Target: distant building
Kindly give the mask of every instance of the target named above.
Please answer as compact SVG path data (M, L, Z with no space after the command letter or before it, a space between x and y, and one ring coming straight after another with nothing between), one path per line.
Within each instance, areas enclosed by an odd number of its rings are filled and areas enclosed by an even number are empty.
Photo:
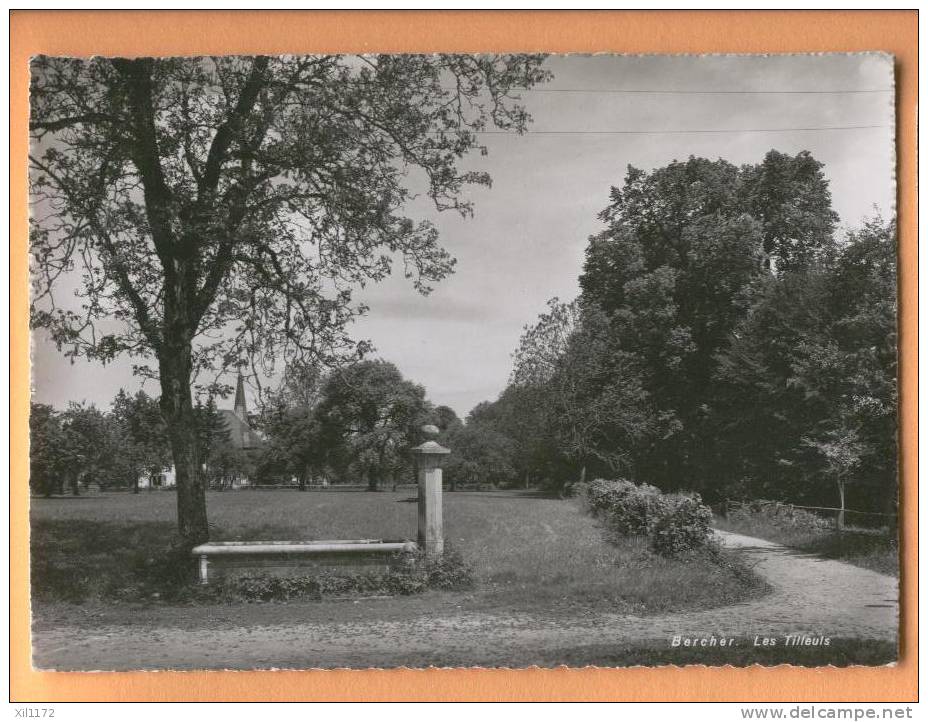
M233 489L251 486L254 482L252 478L253 465L251 461L255 452L261 448L264 442L262 436L250 427L248 419L243 377L239 373L233 410L219 409L218 413L227 433L225 443L219 448L214 450L210 476L212 487L223 489Z
M239 373L233 410L217 409L218 415L227 433L224 443L220 444L220 448L214 450L210 473L210 485L217 488L232 489L251 486L253 481L249 472L251 455L263 446L264 441L261 435L250 427L248 420L243 376ZM139 477L139 489L167 489L176 487L176 476L174 466L166 467L159 474L144 474Z
M235 450L251 450L260 448L263 442L262 437L249 426L247 419L247 411L243 377L239 373L233 410L223 409L217 411L228 432L227 444Z
M160 472L155 474L149 473L143 474L139 476L138 485L139 489L145 489L174 488L176 485L176 474L173 466L163 468Z

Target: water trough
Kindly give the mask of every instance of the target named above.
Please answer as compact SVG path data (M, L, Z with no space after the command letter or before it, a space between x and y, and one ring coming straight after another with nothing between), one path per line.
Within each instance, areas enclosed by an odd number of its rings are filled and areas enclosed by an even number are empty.
M199 583L206 585L215 577L241 576L258 573L276 576L287 576L325 569L332 571L388 571L398 562L400 553L420 550L430 556L443 554L442 491L441 461L450 452L432 439L411 450L416 454L418 471L418 530L417 543L410 540L386 541L379 539L288 541L228 541L208 542L193 548L192 553L199 561ZM429 424L421 429L426 436L436 436L440 430Z
M359 540L265 541L239 541L211 542L194 547L192 554L199 559L199 582L205 585L215 578L241 576L258 573L276 576L286 576L320 570L339 571L389 571L395 563L399 553L417 551L418 545L411 540L391 541L363 539Z

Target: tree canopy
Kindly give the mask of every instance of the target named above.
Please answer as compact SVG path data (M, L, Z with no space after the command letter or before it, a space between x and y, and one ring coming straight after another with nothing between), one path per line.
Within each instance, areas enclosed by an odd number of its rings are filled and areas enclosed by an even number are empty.
M497 401L477 406L467 422L506 435L512 465L523 475L559 488L591 472L604 475L620 474L668 489L698 489L711 498L746 496L843 505L846 485L859 506L891 510L895 494L896 364L895 225L877 217L840 236L822 164L805 151L793 156L771 150L759 164L740 166L695 157L648 172L629 167L623 185L612 189L610 205L599 215L606 229L589 239L578 299L567 303L553 299L520 339L510 384Z
M181 536L191 545L208 537L205 499L196 479L198 467L191 383L199 371L233 368L248 359L252 370L269 371L278 360L330 362L346 352L367 350L348 336L346 324L363 309L351 301L354 287L386 277L395 261L421 292L453 270L453 259L440 245L434 224L408 218L403 211L420 185L438 210L473 211L462 193L468 186L490 184L487 174L459 166L469 151L482 150L477 134L489 125L521 133L529 120L516 92L548 79L539 55L381 55L107 59L34 58L32 65L30 182L34 212L31 229L34 289L32 326L47 328L62 351L106 362L123 352L140 357L139 370L157 375L178 477L178 511ZM80 271L79 310L57 302L55 294L63 276Z
M376 490L384 479L396 480L396 476L409 462L409 450L417 441L420 427L427 419L430 409L425 397L424 388L405 379L393 364L383 361L364 361L332 373L323 387L320 402L312 418L318 426L318 446L325 451L329 467L338 472L352 471L367 480L370 489Z

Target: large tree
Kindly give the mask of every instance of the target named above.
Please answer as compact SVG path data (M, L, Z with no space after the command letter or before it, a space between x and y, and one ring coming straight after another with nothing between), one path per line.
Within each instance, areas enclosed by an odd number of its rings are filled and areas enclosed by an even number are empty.
M121 446L120 457L131 479L134 493L139 493L139 475L146 474L150 477L160 473L165 467L170 465L170 449L167 432L159 408L158 402L140 390L133 397L121 389L113 401L110 417Z
M643 388L668 431L641 455L639 469L644 479L665 486L687 477L689 486L709 484L716 430L712 428L712 383L739 323L748 315L756 296L769 279L801 274L830 255L836 219L822 165L805 152L790 156L771 150L760 164L739 167L725 161L693 157L647 172L629 167L623 187L612 189L610 205L600 214L608 229L590 239L581 281L583 303L600 308L607 315L617 347L643 375Z
M56 490L60 492L70 459L65 441L65 435L60 415L49 405L30 402L30 485L34 493L40 493L45 496L50 496Z
M366 478L371 491L377 490L381 481L389 476L395 484L397 472L408 463L410 449L417 441L420 426L428 419L431 410L425 398L424 388L404 378L394 364L380 360L368 360L333 372L324 384L314 416L318 426L319 445L328 452L330 465L344 472L355 472Z
M112 480L114 467L120 453L118 439L110 418L92 404L72 402L61 415L61 427L63 432L62 449L65 459L65 463L61 471L69 484L73 495L79 495L80 484L93 482L104 485Z
M589 466L600 472L630 472L633 455L630 450L645 443L657 431L653 413L648 407L648 395L642 387L641 375L634 362L612 335L608 320L596 305L584 306L579 299L569 303L562 303L555 298L548 301L549 311L541 314L535 325L526 327L514 356L511 388L533 398L541 414L548 442L574 474L570 479L561 475L555 480L558 488L574 480L585 481Z
M199 464L191 386L198 370L223 370L247 356L256 370L280 358L313 357L326 361L352 345L344 327L361 309L351 303L352 286L385 277L396 258L420 291L450 272L454 261L439 245L435 226L406 218L404 208L419 186L439 210L471 211L461 192L470 184L489 184L487 174L458 167L463 156L480 147L476 133L490 125L522 132L529 119L513 92L546 79L539 55L356 56L79 59L40 57L32 62L30 179L34 212L31 233L35 287L32 324L46 328L65 352L106 362L122 352L153 360L177 473L179 533L189 545L208 538L205 491L198 479ZM80 309L56 306L52 291L75 269L82 270Z
M897 371L896 338L895 225L876 218L849 234L828 260L801 273L769 280L753 305L751 314L738 326L728 349L721 354L714 395L715 436L726 468L719 464L720 477L744 481L730 491L746 495L805 500L830 506L843 500L845 483L853 483L853 505L894 512L896 481Z

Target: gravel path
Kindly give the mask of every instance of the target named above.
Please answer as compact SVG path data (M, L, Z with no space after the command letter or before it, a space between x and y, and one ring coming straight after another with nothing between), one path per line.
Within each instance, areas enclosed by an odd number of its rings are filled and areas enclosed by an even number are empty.
M768 541L719 531L726 545L739 550L772 587L770 595L745 603L711 610L642 617L615 615L540 617L532 614L463 612L390 621L315 622L209 629L142 628L118 626L64 626L33 632L34 663L37 668L67 670L318 668L379 666L556 666L559 651L607 645L667 648L674 637L732 639L749 646L755 637L777 638L782 645L786 635L797 634L814 637L896 640L898 623L897 579L844 563L799 553Z

